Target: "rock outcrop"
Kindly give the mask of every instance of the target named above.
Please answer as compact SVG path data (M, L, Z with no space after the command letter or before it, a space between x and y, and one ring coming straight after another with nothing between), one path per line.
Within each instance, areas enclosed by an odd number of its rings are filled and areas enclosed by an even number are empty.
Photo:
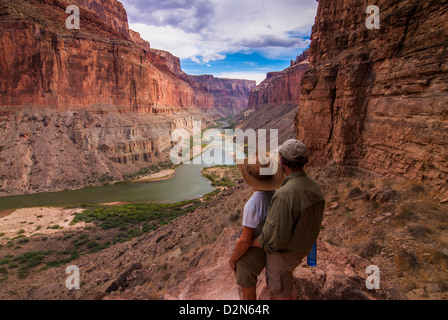
M240 110L247 107L247 97L251 87L245 81L221 79L214 78L212 84L205 84L199 76L200 83L195 83L194 78L186 75L181 71L179 59L161 50L151 49L149 43L143 40L138 33L129 30L126 13L121 3L115 0L79 0L74 3L80 6L80 30L70 30L65 27L68 14L64 11L72 2L61 0L37 0L25 1L3 1L0 7L1 40L0 45L0 113L4 116L10 114L23 106L31 105L61 110L70 110L89 106L108 105L118 107L121 112L156 113L155 107L213 109L215 103L220 110L223 106Z
M274 106L285 105L299 105L300 101L300 85L303 75L307 69L308 63L309 50L305 50L295 61L292 61L291 66L284 70L279 72L271 72L267 74L267 78L250 93L248 107L250 109L256 109L261 106L266 105Z
M374 2L380 10L380 30L366 28L366 2L357 0L321 0L311 38L310 55L310 64L301 84L301 102L295 123L297 137L305 142L312 150L312 164L319 166L333 164L336 172L345 171L353 167L396 178L403 177L413 180L430 182L442 190L447 190L448 168L448 69L446 16L448 8L448 1L400 1L382 0Z
M309 50L305 50L295 61L291 61L291 66L284 70L279 72L272 72L267 74L267 78L259 85L250 92L248 104L248 110L240 114L237 118L242 129L278 129L279 144L289 139L294 138L294 120L300 101L300 84L303 76L308 66Z
M139 114L133 113L121 114L117 112L95 110L57 111L35 108L21 110L0 123L0 196L47 192L80 188L84 186L101 184L100 178L106 176L114 180L122 180L125 175L135 173L141 169L165 160L172 145L171 138L172 130L180 128L192 131L194 120L200 120L204 117L199 111L193 112L180 111L175 114Z
M248 103L248 98L251 91L256 85L256 81L233 79L217 78L211 75L203 75L197 76L189 75L185 75L185 79L198 91L207 94L213 98L213 107L226 117L236 115L247 109Z
M0 138L0 183L3 195L52 191L83 186L82 181L87 181L92 174L110 174L117 178L133 170L137 171L160 158L162 153L171 148L170 131L175 128L191 128L193 118L203 118L203 123L230 110L246 107L251 83L244 80L211 79L211 83L204 83L199 76L197 81L183 72L178 58L167 52L150 48L150 44L129 28L126 13L122 4L115 0L9 0L0 2ZM74 3L80 8L80 30L69 30L66 26L66 8ZM225 104L219 95L217 91L230 102ZM51 168L46 175L46 167Z
M9 2L2 4L2 30L0 46L0 79L2 95L0 101L2 113L14 111L16 106L31 105L54 109L71 110L88 106L105 105L116 106L123 112L153 113L155 107L161 106L168 107L213 109L213 102L200 92L195 91L189 84L165 69L159 56L149 50L143 50L141 41L133 42L128 32L121 32L127 24L127 19L110 27L101 20L119 21L119 17L125 18L122 12L117 17L106 13L113 10L104 4L104 12L100 11L101 19L92 11L81 11L81 30L72 33L64 29L67 15L60 7L66 3L54 0L51 4L35 0L23 5L30 11L17 8ZM97 13L101 7L94 1L85 3L81 0L81 4L94 7ZM39 16L39 12L45 9L55 17ZM13 19L16 13L23 15L23 19Z
M128 20L127 17L127 13L122 4L122 3L116 0L74 0L74 4L96 13L99 18L107 25L113 28L114 30L128 38L133 37L134 39L137 35L134 33L131 35L132 30L129 30Z

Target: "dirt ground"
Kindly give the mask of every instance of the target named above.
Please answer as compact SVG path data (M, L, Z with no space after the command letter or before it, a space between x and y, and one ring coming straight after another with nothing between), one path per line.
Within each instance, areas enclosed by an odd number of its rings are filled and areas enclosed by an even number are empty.
M0 218L0 234L4 234L0 239L0 244L4 244L10 239L19 235L22 235L28 237L39 234L42 235L49 235L54 234L62 230L69 231L77 231L81 230L85 227L85 223L78 223L75 225L69 225L75 214L83 211L85 209L66 209L59 207L53 207L47 208L41 207L39 208L28 208L18 209Z

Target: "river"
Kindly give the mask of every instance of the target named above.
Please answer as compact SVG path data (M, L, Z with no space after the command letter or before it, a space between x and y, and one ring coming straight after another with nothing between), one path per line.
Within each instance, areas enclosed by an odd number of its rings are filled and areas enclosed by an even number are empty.
M198 198L214 190L210 181L202 176L201 171L203 168L218 164L233 163L233 149L229 150L229 145L224 146L222 137L216 136L214 142L209 144L210 148L222 148L222 163L204 164L214 153L210 151L201 155L203 158L202 164L183 164L178 167L174 176L166 180L147 182L138 182L120 183L112 185L107 185L99 187L86 188L77 190L7 197L0 198L0 210L33 207L56 206L81 203L96 204L114 202L154 202L163 203L176 202Z

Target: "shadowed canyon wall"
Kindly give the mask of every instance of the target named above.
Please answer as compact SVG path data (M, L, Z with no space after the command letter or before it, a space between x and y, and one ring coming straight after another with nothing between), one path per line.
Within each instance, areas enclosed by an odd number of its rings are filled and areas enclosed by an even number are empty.
M448 167L448 56L447 51L448 31L446 27L448 12L448 2L436 0L424 1L407 0L403 1L380 0L372 2L380 8L380 30L366 28L366 19L371 14L366 14L367 2L358 0L321 0L311 38L310 55L310 64L301 84L301 102L295 123L297 137L305 142L312 149L312 163L319 166L333 164L337 168L344 170L354 167L394 177L404 177L419 181L428 181L447 191Z

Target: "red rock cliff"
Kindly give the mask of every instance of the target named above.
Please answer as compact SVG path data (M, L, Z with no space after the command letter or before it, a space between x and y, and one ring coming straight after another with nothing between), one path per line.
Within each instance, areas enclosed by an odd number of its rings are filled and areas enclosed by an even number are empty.
M256 85L256 81L235 79L217 78L211 75L204 75L198 76L188 75L184 75L184 79L190 83L195 89L213 98L214 103L214 107L224 115L229 116L235 115L246 109L248 105L248 98L251 91Z
M265 105L272 105L270 106L290 104L298 105L300 101L300 83L304 73L308 66L308 49L292 63L290 67L280 72L274 72L268 73L267 78L250 93L248 105L249 109L255 109L260 106Z
M119 1L113 0L74 0L74 3L79 6L83 7L96 13L101 20L106 24L111 27L116 31L122 34L128 38L130 34L126 11L123 6Z
M312 42L310 48L310 65L302 81L302 100L296 120L296 135L312 149L312 162L316 165L336 164L336 167L347 169L353 167L391 176L432 182L443 190L447 190L448 168L448 57L447 53L448 33L447 24L448 2L436 0L422 1L402 1L382 0L374 1L380 10L380 30L368 30L365 23L367 18L365 1L355 0L321 0L312 34Z
M113 0L78 0L74 3L80 6L80 30L69 30L64 26L68 16L64 9L74 2L61 0L19 0L17 1L5 1L0 4L0 81L0 110L3 115L9 114L24 106L31 105L63 110L96 106L113 106L122 111L149 113L158 113L161 107L212 109L214 101L210 94L197 89L198 85L180 77L181 72L179 60L168 53L161 55L162 51L150 49L148 43L140 38L139 34L129 30L125 11L120 2ZM235 95L240 96L240 90L236 87ZM243 97L242 105L246 102Z

